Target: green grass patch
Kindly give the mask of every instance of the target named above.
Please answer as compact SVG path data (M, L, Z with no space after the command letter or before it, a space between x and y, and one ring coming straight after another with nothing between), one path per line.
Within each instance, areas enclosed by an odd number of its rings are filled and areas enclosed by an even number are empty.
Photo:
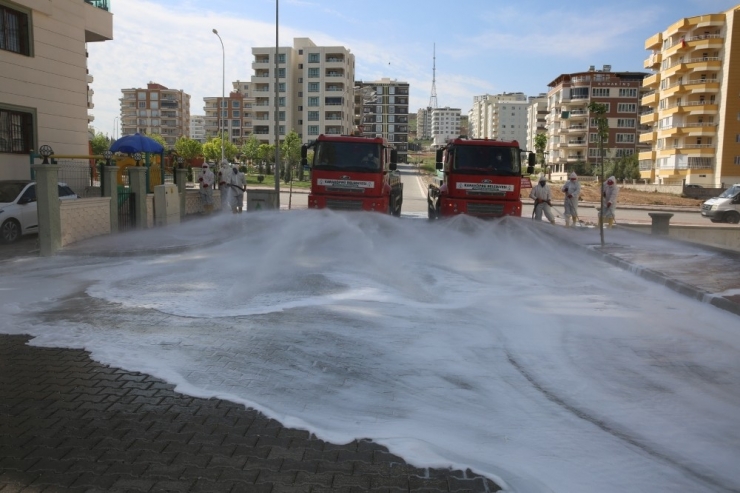
M274 175L264 175L264 178L262 182L258 181L257 175L248 174L250 175L246 175L247 186L262 185L274 188ZM311 185L307 172L304 176L305 180L301 181L294 179L292 183L293 188L309 189ZM290 183L285 183L282 179L280 182L280 189L283 190L290 188Z

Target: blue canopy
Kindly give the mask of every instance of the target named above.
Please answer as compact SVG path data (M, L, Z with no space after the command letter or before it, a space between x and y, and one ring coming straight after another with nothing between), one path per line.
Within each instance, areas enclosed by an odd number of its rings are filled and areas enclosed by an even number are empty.
M137 152L146 153L154 153L159 154L163 152L163 146L153 139L138 133L133 134L135 135L126 135L115 141L110 147L110 152L119 152L132 154Z

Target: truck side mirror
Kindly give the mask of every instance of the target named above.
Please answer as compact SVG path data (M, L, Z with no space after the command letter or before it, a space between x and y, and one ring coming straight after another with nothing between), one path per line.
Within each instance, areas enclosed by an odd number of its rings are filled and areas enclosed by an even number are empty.
M301 156L302 160L305 160L307 157L307 151L308 149L306 145L302 145L301 148Z
M436 162L442 162L443 156L443 150L441 149L437 149L436 152Z
M435 169L440 170L444 169L443 168L443 161L442 163L443 157L443 149L437 149L436 152L435 165Z
M534 170L536 162L536 158L534 153L530 152L529 154L528 152L528 161L527 174L531 175L532 174L534 173Z
M308 162L306 157L302 157L300 161L300 165L304 168L308 167Z
M443 168L443 163L441 161L437 161L435 164L435 169L440 170L444 169Z
M398 159L398 154L396 149L391 149L390 158L392 164L393 164L397 163ZM396 168L392 168L390 169L394 169Z
M390 163L389 164L389 170L393 171L397 170L397 164L396 162L392 162Z

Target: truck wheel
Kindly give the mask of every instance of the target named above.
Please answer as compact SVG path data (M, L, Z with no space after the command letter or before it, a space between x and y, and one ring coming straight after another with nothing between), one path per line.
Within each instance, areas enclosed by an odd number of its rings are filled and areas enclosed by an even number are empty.
M740 213L739 213L735 211L730 211L726 213L725 212L724 218L727 223L736 224L740 223Z
M21 228L19 223L14 219L7 219L0 227L0 242L5 243L13 243L20 237L21 233Z

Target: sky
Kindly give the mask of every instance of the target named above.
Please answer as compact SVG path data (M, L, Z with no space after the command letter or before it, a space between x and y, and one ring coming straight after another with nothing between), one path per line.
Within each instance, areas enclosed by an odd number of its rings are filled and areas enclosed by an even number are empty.
M684 17L720 12L737 5L739 0L623 0L616 2L527 0L504 2L497 0L461 0L452 4L446 0L407 1L377 0L280 0L279 5L279 46L291 46L294 37L308 37L321 46L345 46L356 56L356 80L376 80L386 77L410 83L410 113L430 104L436 44L436 88L438 107L460 108L466 115L476 95L518 92L533 96L548 90L547 84L561 74L588 70L589 66L611 65L614 71L644 71L643 63L649 53L643 48L646 39ZM191 114L203 114L203 98L222 95L223 56L220 42L211 29L217 29L223 41L227 92L233 81L251 79L252 47L275 47L276 0L112 0L114 41L88 44L90 72L93 76L95 129L113 136L122 88L141 88L151 81L191 94Z
M0 280L0 333L32 335L33 346L85 348L94 360L119 368L153 375L176 385L177 391L193 396L223 398L255 408L288 426L307 430L335 444L369 437L417 467L452 467L488 476L511 493L714 492L740 490L740 427L740 333L735 315L677 293L589 255L574 255L573 247L552 239L552 226L518 217L489 222L462 216L439 222L377 214L306 210L237 215L220 214L181 225L87 240L53 257L19 258L3 262ZM619 244L652 242L651 236L610 229L609 238ZM171 255L146 255L147 249L185 243L196 247ZM593 231L557 229L564 234L593 236ZM697 255L692 248L675 243L673 249Z

